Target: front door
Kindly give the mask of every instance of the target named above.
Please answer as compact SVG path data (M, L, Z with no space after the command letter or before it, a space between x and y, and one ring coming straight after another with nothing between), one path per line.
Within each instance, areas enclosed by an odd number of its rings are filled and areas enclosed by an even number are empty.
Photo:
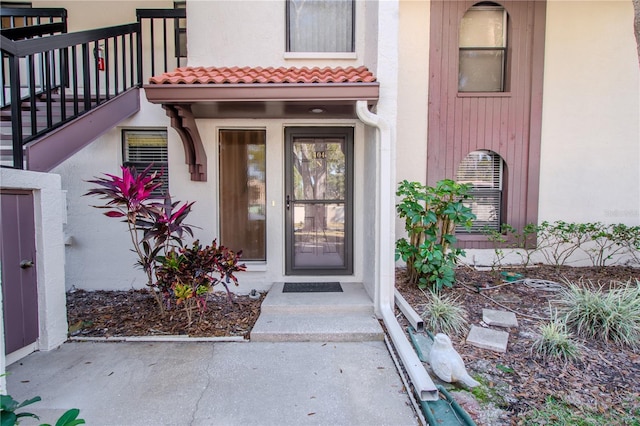
M0 227L0 258L2 266L2 291L4 314L4 321L5 353L8 354L36 342L39 333L38 318L36 269L34 264L36 252L35 239L33 193L24 191L1 191L0 196L0 213L2 220Z
M353 158L353 128L287 128L285 132L286 144L285 168L286 200L286 274L291 275L344 275L353 273L352 226Z

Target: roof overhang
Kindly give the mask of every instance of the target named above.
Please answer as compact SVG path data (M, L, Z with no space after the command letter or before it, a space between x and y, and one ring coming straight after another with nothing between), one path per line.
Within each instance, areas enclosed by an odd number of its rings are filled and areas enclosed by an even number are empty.
M377 102L379 95L379 83L362 83L312 83L302 84L298 83L234 84L148 84L143 86L149 102L159 104L190 104L195 118L357 118L355 107L357 101L364 100L373 105Z
M356 105L358 101L366 101L369 106L375 105L379 97L379 82L356 82L259 83L189 84L182 83L162 84L147 84L143 86L148 102L162 105L171 120L171 124L181 137L185 153L185 161L188 165L191 179L195 181L207 181L207 166L206 153L196 123L196 118L304 118L324 119L357 118Z

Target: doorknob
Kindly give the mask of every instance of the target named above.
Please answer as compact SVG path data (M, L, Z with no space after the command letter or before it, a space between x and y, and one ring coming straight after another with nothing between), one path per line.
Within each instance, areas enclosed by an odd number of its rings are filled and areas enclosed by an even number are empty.
M34 264L32 260L22 260L20 263L20 268L25 269L32 267Z

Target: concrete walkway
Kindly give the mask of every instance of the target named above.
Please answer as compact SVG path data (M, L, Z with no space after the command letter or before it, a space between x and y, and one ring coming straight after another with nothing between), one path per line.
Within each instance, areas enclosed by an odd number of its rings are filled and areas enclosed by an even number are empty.
M252 342L222 343L131 342L121 343L70 342L51 352L36 352L8 367L7 387L10 394L19 401L39 395L43 400L22 409L40 415L40 422L24 420L21 425L38 424L44 422L54 424L59 415L70 408L79 408L81 417L90 425L390 425L398 426L419 424L384 341L328 343L316 342Z

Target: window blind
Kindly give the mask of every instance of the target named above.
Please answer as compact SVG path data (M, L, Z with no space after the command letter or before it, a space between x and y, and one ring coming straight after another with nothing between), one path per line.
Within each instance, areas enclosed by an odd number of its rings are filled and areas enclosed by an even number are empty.
M472 199L465 203L477 217L470 230L474 233L480 233L484 229L500 230L501 221L503 159L497 154L490 151L474 151L467 155L459 165L456 180L460 183L472 185L470 193Z
M166 131L139 131L123 130L125 166L132 166L141 171L152 164L151 171L162 172L161 179L163 185L154 191L153 195L164 195L168 193L169 185L167 136Z

